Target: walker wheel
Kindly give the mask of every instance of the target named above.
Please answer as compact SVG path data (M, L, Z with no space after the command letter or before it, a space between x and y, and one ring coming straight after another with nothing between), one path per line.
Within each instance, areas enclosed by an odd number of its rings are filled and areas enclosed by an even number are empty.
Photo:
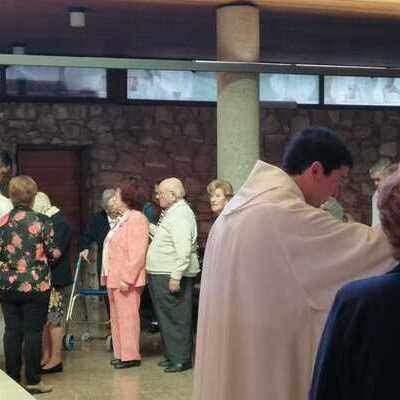
M75 345L75 340L73 335L69 334L68 334L63 337L63 346L65 350L69 351L73 350L73 349Z
M112 335L108 335L106 338L106 346L107 350L111 352L112 350L113 352L113 346Z
M82 342L85 342L90 340L91 338L91 336L89 332L85 332L87 333L82 334L81 339Z

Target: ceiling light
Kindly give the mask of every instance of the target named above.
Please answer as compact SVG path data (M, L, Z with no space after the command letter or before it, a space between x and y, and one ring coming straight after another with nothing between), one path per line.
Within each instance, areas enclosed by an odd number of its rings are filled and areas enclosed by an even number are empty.
M70 26L76 28L81 28L85 27L85 15L86 9L81 7L75 7L69 9L70 19Z

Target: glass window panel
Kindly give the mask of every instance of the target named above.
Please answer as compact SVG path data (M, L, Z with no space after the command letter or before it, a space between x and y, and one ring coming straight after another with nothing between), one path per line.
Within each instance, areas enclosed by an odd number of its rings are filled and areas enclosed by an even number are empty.
M260 74L260 101L282 101L295 102L299 104L319 104L319 77L316 75L280 74Z
M13 96L50 96L73 97L84 97L107 98L106 70L101 68L52 67L20 66L11 66L6 68L6 80L7 94Z
M128 70L128 99L156 100L189 101L216 101L217 95L217 86L215 73L209 72L173 71L149 70Z
M206 72L198 71L193 73L194 78L193 83L193 100L199 101L203 101L216 102L217 100L217 78L216 73L212 72Z
M212 72L171 71L140 70L128 70L128 99L159 100L202 101L206 101L213 102L217 101L217 74ZM292 101L303 104L318 104L319 100L319 76L309 75L267 74L260 74L260 99L264 101Z
M354 105L369 105L396 106L400 105L400 78L374 77L359 77L337 76L326 76L324 85L325 89L325 104Z

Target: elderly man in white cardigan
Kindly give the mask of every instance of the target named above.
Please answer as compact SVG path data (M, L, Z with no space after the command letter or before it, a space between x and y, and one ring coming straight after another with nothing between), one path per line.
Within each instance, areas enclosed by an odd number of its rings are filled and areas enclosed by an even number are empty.
M159 197L160 205L164 210L163 217L156 230L147 254L146 268L150 293L160 327L166 359L158 363L166 372L182 372L192 367L192 297L193 279L199 271L199 264L197 254L197 227L194 213L184 199L185 191L182 182L176 178L170 178L161 182L159 188Z

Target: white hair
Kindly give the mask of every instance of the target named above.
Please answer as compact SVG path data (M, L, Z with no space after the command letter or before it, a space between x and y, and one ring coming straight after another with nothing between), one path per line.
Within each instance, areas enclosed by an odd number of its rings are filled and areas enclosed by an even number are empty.
M370 175L379 174L383 173L391 164L391 160L388 158L381 158L374 164L373 164L369 170Z
M46 217L51 217L60 211L57 207L52 205L48 195L42 192L38 192L35 197L32 209L36 212L48 216Z
M101 199L101 205L103 209L106 209L110 200L114 197L116 192L115 189L107 189L103 191Z
M160 187L162 185L167 187L169 191L170 191L179 199L181 199L185 197L185 191L182 181L177 178L173 177L164 180L160 183Z
M32 209L36 212L42 214L46 215L46 213L51 207L51 203L49 198L46 193L41 192L37 192L36 196L35 197Z

